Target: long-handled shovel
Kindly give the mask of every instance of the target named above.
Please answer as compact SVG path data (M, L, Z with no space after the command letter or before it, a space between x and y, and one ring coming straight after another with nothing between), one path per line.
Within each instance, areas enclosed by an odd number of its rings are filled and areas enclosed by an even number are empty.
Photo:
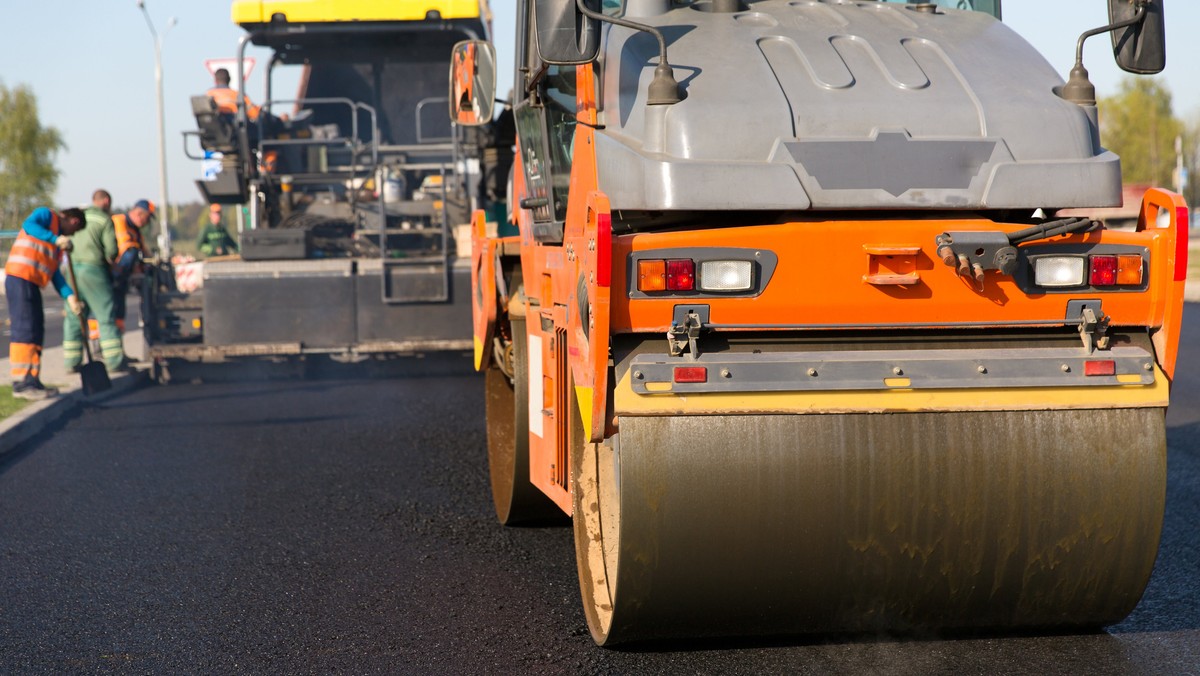
M80 371L82 382L82 389L85 395L90 395L110 389L112 385L103 363L94 361L90 348L87 324L84 315L75 315L80 324L82 341L86 357L86 362L82 364ZM76 279L70 254L68 251L66 257L70 284L77 294L79 289ZM70 307L67 312L71 312Z

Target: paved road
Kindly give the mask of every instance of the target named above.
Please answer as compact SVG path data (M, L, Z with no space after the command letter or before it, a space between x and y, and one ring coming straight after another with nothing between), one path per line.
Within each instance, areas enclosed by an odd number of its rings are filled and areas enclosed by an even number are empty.
M1200 550L1194 532L1200 520L1200 307L1189 305L1181 376L1170 420L1170 480L1164 544L1146 597L1128 621L1102 634L911 640L839 638L657 645L627 651L594 648L579 607L570 531L562 528L505 530L493 524L486 474L481 383L464 360L404 362L424 372L396 380L332 380L189 385L149 388L79 414L56 433L0 464L0 673L128 672L271 673L875 673L880 674L1071 673L1200 673Z

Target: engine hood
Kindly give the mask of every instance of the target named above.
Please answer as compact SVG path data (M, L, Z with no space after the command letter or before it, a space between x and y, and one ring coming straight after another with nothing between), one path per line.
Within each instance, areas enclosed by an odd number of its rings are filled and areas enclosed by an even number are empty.
M615 208L660 210L721 209L1018 209L1115 206L1121 203L1120 160L1100 147L1091 111L1061 99L1055 92L1064 82L1048 63L1014 31L984 13L957 10L919 11L906 5L844 0L761 0L739 13L711 13L704 1L652 17L628 17L660 28L667 38L670 59L685 100L670 106L646 106L646 91L657 61L656 40L646 33L606 24L601 60L601 130L597 134L598 180Z

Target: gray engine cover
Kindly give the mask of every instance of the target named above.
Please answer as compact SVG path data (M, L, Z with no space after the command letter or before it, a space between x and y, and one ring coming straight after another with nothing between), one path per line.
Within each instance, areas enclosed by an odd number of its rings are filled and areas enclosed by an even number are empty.
M706 1L651 17L629 17L662 28L668 41L670 60L686 99L672 106L646 106L646 91L657 62L656 41L648 34L606 24L600 97L602 130L597 133L598 181L615 208L635 210L818 209L1021 209L1118 206L1122 201L1119 158L1099 146L1098 135L1087 109L1060 99L1055 92L1064 81L1024 39L986 13L953 10L925 13L904 5L846 0L751 0L747 11L732 14L708 13Z

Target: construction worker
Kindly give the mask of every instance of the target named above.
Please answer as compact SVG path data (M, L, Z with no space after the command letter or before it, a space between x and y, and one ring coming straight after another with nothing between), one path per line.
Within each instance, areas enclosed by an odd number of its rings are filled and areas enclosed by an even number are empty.
M85 226L71 236L75 277L75 291L87 309L89 316L96 320L99 332L100 350L105 365L111 371L128 370L128 363L124 355L122 338L115 323L113 292L110 271L118 252L113 218L94 205L84 210ZM64 319L64 335L63 344L65 365L68 370L77 370L82 362L84 335L78 321L69 316Z
M44 339L45 323L41 289L51 282L76 316L82 316L84 307L58 270L60 250L71 251L72 243L70 237L84 225L84 213L76 207L57 213L46 207L39 207L25 220L8 256L5 267L5 284L11 328L10 365L14 396L25 399L38 400L57 394L57 390L45 386L40 380L40 363Z
M199 252L206 257L234 254L239 252L238 244L230 234L223 224L221 204L211 204L209 210L209 221L201 231L197 243Z
M93 192L92 199L92 205L107 214L111 214L111 205L112 199L110 193L106 190L102 189L98 189Z
M220 113L235 115L237 111L238 92L230 87L230 75L227 69L221 68L214 71L214 86L207 91L207 95L213 99L217 106ZM260 107L253 104L247 96L243 95L242 99L246 108L247 119L252 122L257 121L261 111Z
M112 216L118 251L117 259L113 267L112 282L114 309L114 320L121 335L125 332L126 301L132 275L142 271L142 261L149 253L145 243L143 229L155 215L155 203L142 198L128 212Z

